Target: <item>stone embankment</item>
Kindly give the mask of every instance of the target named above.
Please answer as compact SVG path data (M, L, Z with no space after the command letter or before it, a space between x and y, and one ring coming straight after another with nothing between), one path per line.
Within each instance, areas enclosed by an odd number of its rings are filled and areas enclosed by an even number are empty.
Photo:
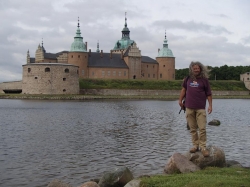
M25 99L56 100L81 100L104 99L158 99L175 100L179 98L180 90L140 90L120 89L81 89L80 94L70 95L65 94L61 95L44 95L16 94L0 94L0 99ZM213 91L213 97L216 98L250 98L250 96L249 91Z

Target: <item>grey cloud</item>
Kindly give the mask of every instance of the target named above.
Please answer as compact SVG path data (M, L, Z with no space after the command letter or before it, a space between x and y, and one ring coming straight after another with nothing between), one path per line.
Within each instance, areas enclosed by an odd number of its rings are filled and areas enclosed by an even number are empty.
M249 36L242 38L241 41L245 44L250 44L250 34Z
M172 21L166 20L158 20L160 21L155 21L152 25L159 28L174 29L181 29L192 32L198 32L200 31L211 34L218 35L225 33L228 34L232 34L231 32L224 28L220 26L214 26L202 23L197 23L193 21L185 22L184 22L177 20Z

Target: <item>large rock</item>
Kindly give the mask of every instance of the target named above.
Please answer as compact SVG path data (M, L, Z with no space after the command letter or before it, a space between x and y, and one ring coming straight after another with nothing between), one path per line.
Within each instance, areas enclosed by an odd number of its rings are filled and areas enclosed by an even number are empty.
M126 184L124 187L140 187L140 184L141 180L139 179L133 179L133 180Z
M179 173L183 173L194 172L200 170L200 168L196 165L190 161L183 155L179 153L174 153L169 159L164 169L164 172L168 174Z
M80 186L78 187L99 187L99 186L96 182L92 181L88 181L90 182L86 182L84 183Z
M189 160L202 169L209 166L220 167L224 167L225 165L225 155L223 150L215 146L208 146L207 149L208 150L210 154L208 157L204 157L200 151L199 151L195 153L189 153L189 152L185 155L188 159Z
M47 187L72 187L72 186L61 181L57 179L55 179L49 183Z
M238 161L232 160L227 160L226 163L226 167L238 167L243 168L243 167Z
M127 167L123 167L118 169L117 168L114 172L110 172L103 175L98 183L100 187L124 187L129 181L133 180L133 176L129 169Z

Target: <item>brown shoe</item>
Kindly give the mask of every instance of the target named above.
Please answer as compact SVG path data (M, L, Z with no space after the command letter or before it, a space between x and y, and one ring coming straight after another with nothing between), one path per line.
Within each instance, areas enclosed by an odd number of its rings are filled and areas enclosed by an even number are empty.
M210 154L208 150L206 149L204 149L201 151L204 157L208 157Z
M198 151L200 149L198 147L194 147L190 149L190 153L194 153Z

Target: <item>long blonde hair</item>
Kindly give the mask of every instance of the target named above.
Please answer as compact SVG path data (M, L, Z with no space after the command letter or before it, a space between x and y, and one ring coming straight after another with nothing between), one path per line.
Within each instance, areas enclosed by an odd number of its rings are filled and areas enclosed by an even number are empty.
M209 71L206 66L204 66L201 62L197 61L192 61L189 66L189 76L194 80L196 80L196 78L193 73L192 70L192 68L194 65L198 65L200 67L201 73L200 71L200 76L201 78L205 78L208 79L209 77Z

